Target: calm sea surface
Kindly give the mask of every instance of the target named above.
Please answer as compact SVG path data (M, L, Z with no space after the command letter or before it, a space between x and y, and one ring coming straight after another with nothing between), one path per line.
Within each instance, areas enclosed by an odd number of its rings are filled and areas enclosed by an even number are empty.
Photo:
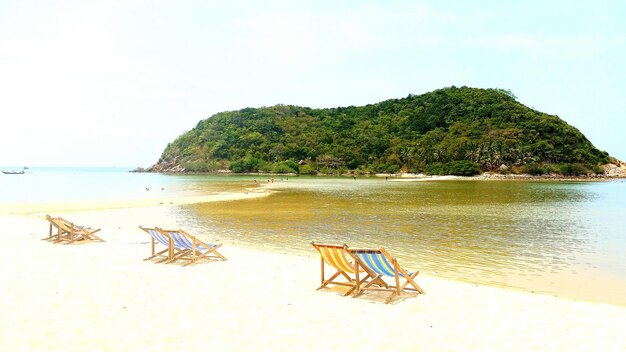
M270 197L223 204L197 204L186 208L189 221L212 229L218 238L242 245L291 253L314 253L309 241L346 243L352 247L383 246L399 259L401 265L432 275L470 282L549 293L572 298L626 305L626 182L464 181L393 182L377 179L315 178L290 178L276 183L282 188Z
M346 243L352 247L383 246L396 256L402 266L430 275L476 283L549 293L567 297L626 306L626 182L464 181L393 182L375 178L357 178L277 177L274 184L278 189L269 197L249 200L180 206L176 211L192 231L212 234L207 239L244 246L288 253L315 255L309 241ZM128 168L31 168L23 175L0 175L0 204L63 201L130 199L158 196L192 195L236 191L265 182L267 178L247 176L188 176L130 173Z
M145 173L131 173L132 168L100 167L31 167L22 175L10 175L0 174L0 204L66 201L120 200L170 196L189 196L201 194L210 194L241 189L241 182L246 178L210 176L182 176ZM22 167L0 167L0 170L13 171L22 171Z

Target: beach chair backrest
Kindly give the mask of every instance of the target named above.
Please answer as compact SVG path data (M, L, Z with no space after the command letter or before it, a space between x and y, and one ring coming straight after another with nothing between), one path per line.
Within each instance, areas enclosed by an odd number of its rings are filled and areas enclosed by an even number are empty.
M139 227L143 230L149 234L156 240L160 243L166 246L170 245L169 244L169 239L155 228L147 228Z
M72 232L79 232L84 230L87 231L93 230L92 229L77 225L63 218L59 217L58 216L57 220L60 227L64 230Z
M160 230L166 233L171 237L174 242L174 245L178 247L192 250L194 242L196 243L195 247L197 251L198 250L203 251L212 248L219 247L215 244L208 244L201 241L192 235L182 230Z
M51 217L50 215L46 215L46 220L52 225L57 228L58 228L61 226L60 223L60 218Z
M53 217L49 215L46 215L46 220L52 225L57 228L61 228L65 230L66 229L71 228L70 224L72 224L70 222L60 217Z
M49 215L46 215L46 220L50 223L51 229L52 231L52 227L56 228L59 232L64 232L66 233L70 230L64 225L64 221L62 218L58 217L53 217Z
M390 262L385 254L381 250L375 249L350 249L351 253L356 256L361 264L366 266L377 274L389 276L395 276L395 272L394 265Z
M57 218L57 223L59 227L60 228L65 231L73 231L80 230L74 224L69 221L64 219L60 217Z
M356 268L354 264L347 258L346 253L347 255L346 249L342 246L325 244L311 243L317 249L321 256L324 261L329 265L339 270L352 274L356 272Z
M182 248L191 249L193 248L193 244L184 234L179 231L175 230L162 230L165 231L172 238L176 246Z

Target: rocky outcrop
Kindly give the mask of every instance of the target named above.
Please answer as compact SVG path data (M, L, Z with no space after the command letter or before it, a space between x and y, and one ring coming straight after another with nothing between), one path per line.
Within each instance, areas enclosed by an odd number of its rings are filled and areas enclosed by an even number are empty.
M178 164L178 160L174 160L170 161L159 160L157 163L147 168L140 167L132 171L135 172L144 172L165 173L182 173L187 172L185 168Z
M622 161L617 159L611 158L611 163L603 165L605 172L604 171L605 176L610 177L626 177L626 164Z

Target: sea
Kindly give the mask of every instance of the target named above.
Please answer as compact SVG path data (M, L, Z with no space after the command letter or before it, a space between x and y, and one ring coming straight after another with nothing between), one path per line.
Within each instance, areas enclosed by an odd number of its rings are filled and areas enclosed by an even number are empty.
M188 175L182 176L151 173L140 173L130 172L135 168L127 167L30 167L26 168L22 167L0 166L0 170L7 171L24 171L24 174L0 174L0 204L7 204L16 203L25 204L34 203L96 201L122 201L130 199L143 199L182 196L190 196L212 194L231 190L245 179L235 177L227 178L215 176L206 176Z
M192 231L200 228L214 240L238 246L290 254L312 256L316 254L309 242L347 243L351 247L385 247L407 269L446 279L534 292L588 301L626 306L626 181L616 180L603 182L528 180L452 180L412 182L372 177L327 177L265 176L171 175L130 172L131 168L29 167L23 175L0 175L0 205L46 202L141 199L146 197L202 195L234 192L272 182L275 191L268 197L228 202L194 204L177 206L176 213ZM23 170L16 167L0 167L1 170Z

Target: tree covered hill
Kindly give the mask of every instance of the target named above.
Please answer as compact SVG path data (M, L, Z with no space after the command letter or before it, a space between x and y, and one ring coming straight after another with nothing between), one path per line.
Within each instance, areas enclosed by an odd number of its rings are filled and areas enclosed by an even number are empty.
M375 172L414 172L471 174L483 170L496 170L504 165L510 170L517 169L540 173L552 171L560 167L575 173L593 169L609 161L609 154L595 148L582 133L559 118L529 108L516 101L511 92L500 89L486 89L449 87L420 95L414 95L359 107L354 106L322 109L285 105L221 112L199 122L196 127L180 136L166 147L158 163L151 167L150 171L173 171L210 172L228 168L235 172L254 172L258 171L314 173Z

